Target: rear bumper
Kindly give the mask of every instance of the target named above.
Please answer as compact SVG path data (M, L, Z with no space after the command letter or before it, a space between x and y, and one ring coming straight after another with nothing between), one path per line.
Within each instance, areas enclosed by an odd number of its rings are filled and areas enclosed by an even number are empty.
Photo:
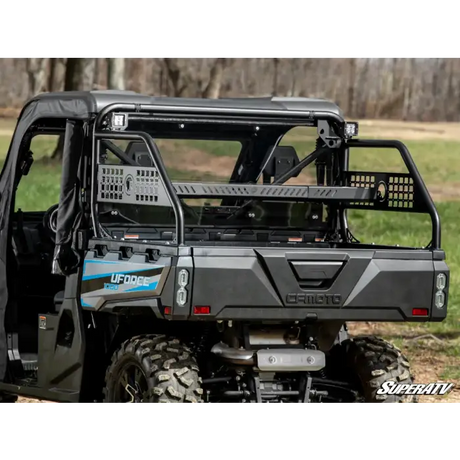
M189 304L183 307L174 304L172 318L177 317L201 320L264 320L287 321L299 320L384 321L407 321L414 322L441 321L446 317L449 285L449 270L444 260L440 260L440 251L434 253L428 250L346 249L290 249L282 248L268 249L209 247L193 248L193 273ZM440 272L447 276L447 285L444 290L445 304L440 308L435 307L436 277ZM193 306L210 306L209 314L195 316ZM182 265L179 257L178 268Z

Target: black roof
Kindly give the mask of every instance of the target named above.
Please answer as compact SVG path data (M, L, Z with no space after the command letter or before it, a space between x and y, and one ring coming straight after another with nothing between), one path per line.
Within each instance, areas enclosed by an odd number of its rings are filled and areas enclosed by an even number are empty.
M213 99L191 98L156 97L141 94L131 91L105 90L107 91L67 92L44 93L36 96L29 102L35 101L40 105L46 105L50 104L55 106L61 103L68 106L70 102L76 111L82 111L81 116L83 112L97 114L109 105L116 104L129 104L170 107L179 112L182 109L224 110L228 113L235 112L255 111L260 112L266 111L281 112L319 112L328 113L343 119L343 114L339 107L332 102L322 99L295 97L234 98Z

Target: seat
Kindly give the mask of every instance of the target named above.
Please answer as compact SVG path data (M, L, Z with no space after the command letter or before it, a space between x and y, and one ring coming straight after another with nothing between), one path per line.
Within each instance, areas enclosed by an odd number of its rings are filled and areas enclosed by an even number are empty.
M128 145L126 149L126 154L140 165L142 166L149 167L153 166L152 160L146 144L143 142L135 141L131 141Z
M293 146L277 146L273 152L273 146L268 150L265 161L264 159L265 167L263 173L264 179L264 183L269 183L271 178L277 179L291 169L299 164L299 158ZM297 177L300 173L296 173L293 177Z

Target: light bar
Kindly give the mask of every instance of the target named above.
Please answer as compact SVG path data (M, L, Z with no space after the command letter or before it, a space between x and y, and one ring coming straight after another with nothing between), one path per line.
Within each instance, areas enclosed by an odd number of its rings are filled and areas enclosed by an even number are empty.
M111 128L114 130L123 130L127 128L128 124L128 118L127 114L121 113L113 113L111 119Z
M357 136L358 134L359 127L358 122L347 122L345 125L345 136L349 138Z

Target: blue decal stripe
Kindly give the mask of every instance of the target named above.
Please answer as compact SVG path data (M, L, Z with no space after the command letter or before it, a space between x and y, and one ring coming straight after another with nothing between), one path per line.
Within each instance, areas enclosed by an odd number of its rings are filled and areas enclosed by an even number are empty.
M84 261L87 263L102 264L117 264L123 262L121 261L109 261L99 260L89 259Z
M134 292L147 291L151 291L155 290L158 284L158 281L155 281L146 286L140 286L129 289L124 291L125 292Z
M81 298L80 301L81 299L81 305L85 307L91 307L93 306L87 303Z
M130 264L131 262L121 260L115 261L109 261L93 259L87 259L83 262L87 263L100 264L117 264L126 263ZM150 268L160 268L163 266L157 265L150 265Z
M106 277L111 277L112 275L125 274L147 271L152 269L150 266L149 268L132 270L128 271L118 272L110 272L102 274L90 275L83 275L82 280L84 281Z

